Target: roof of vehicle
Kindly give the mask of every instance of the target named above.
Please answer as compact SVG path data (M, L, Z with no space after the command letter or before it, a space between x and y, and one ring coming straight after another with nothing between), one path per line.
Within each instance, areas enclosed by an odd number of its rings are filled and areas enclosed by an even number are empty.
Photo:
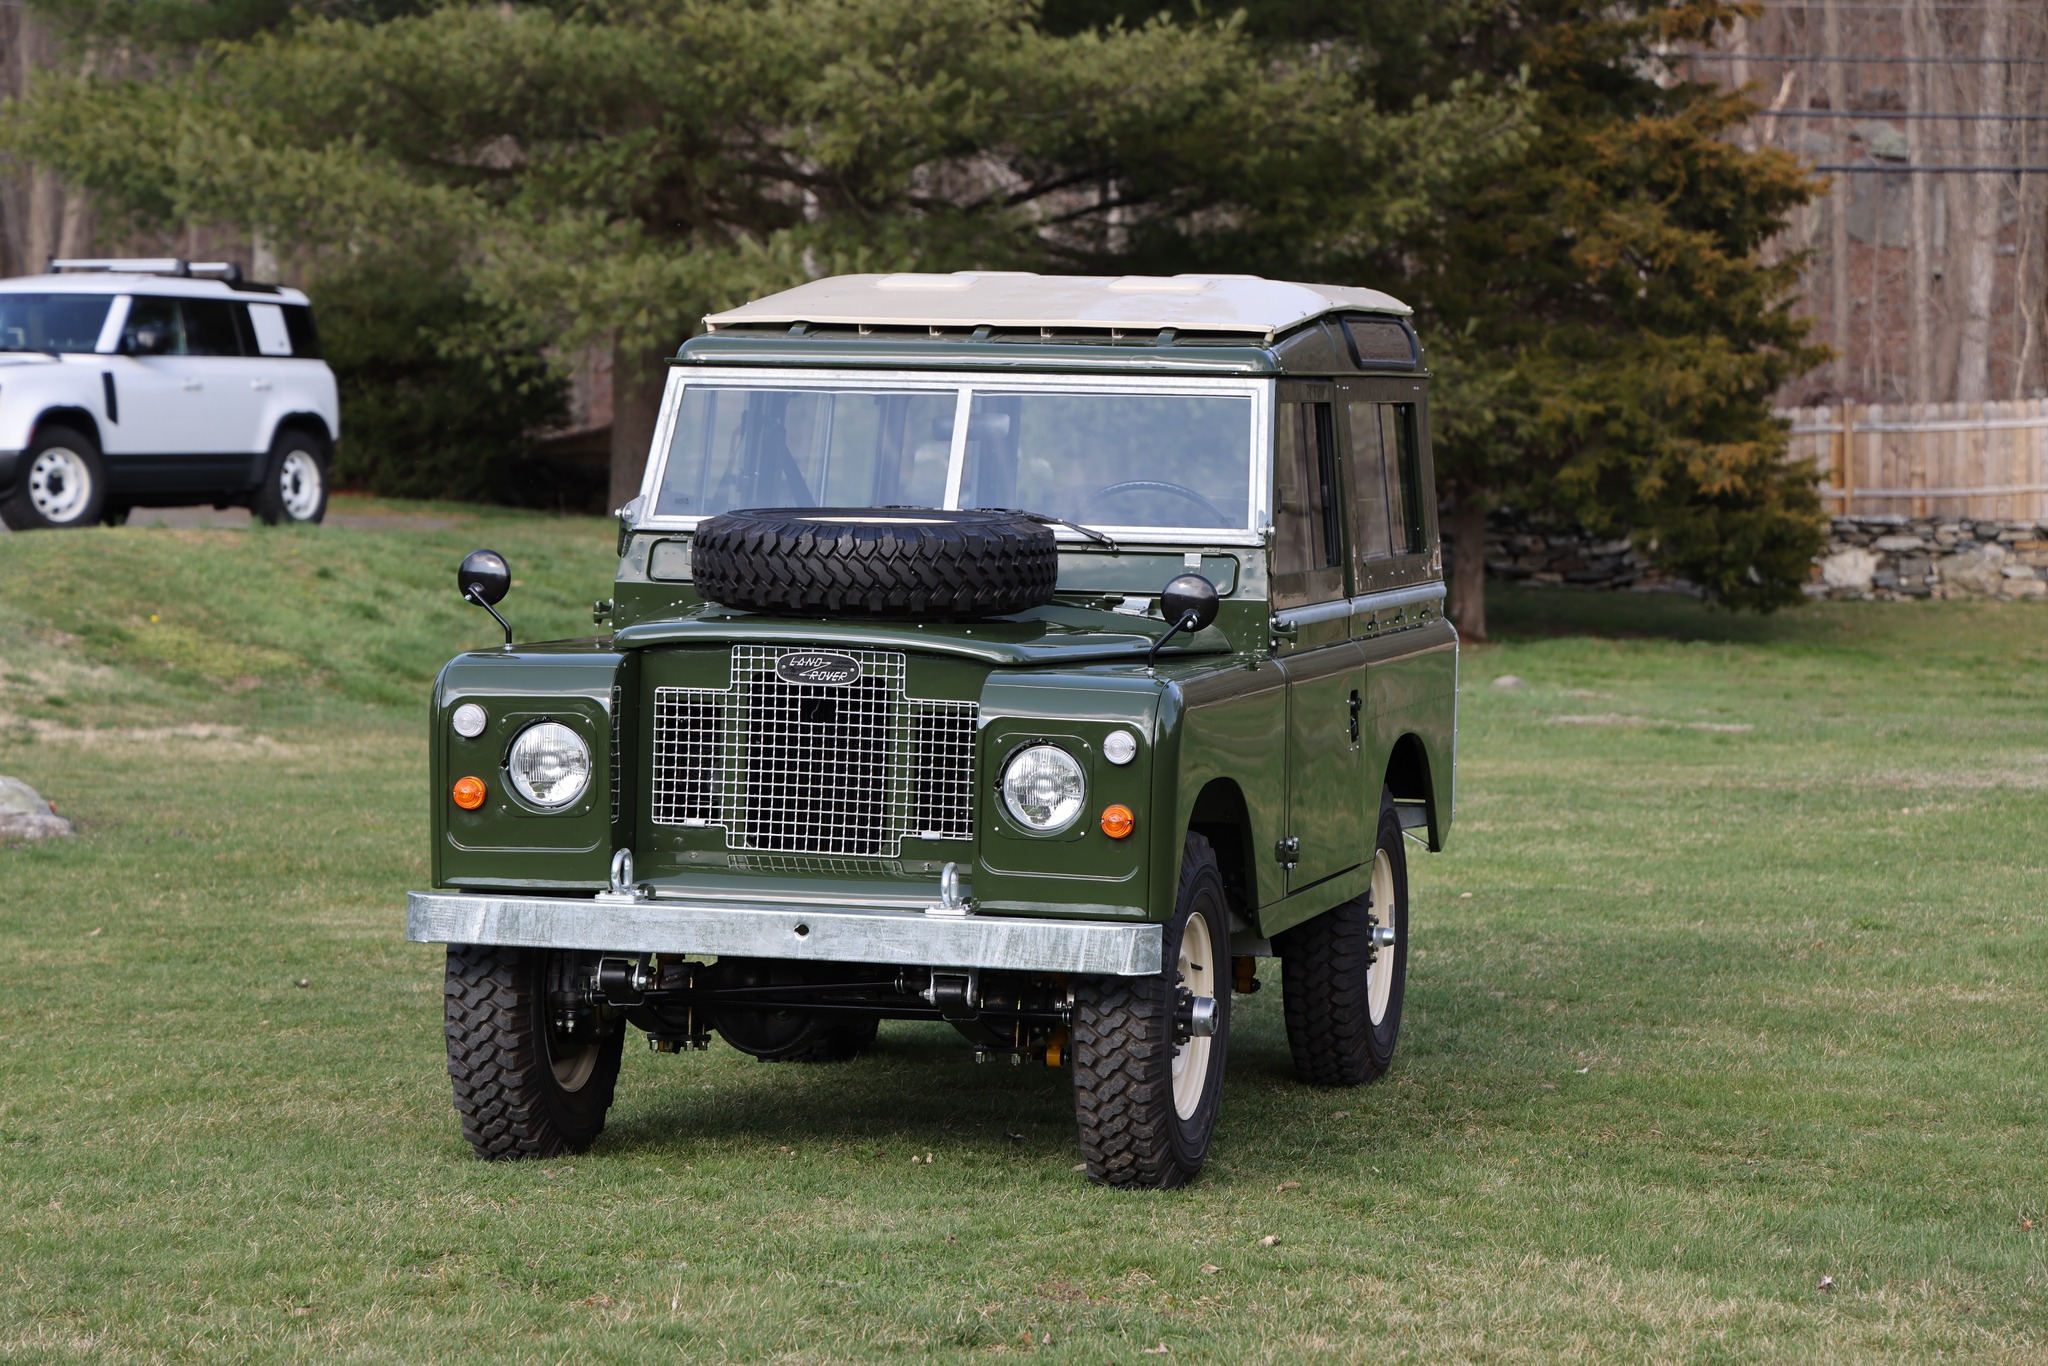
M948 274L914 273L844 275L818 280L704 318L709 330L752 324L785 324L1078 329L1165 330L1263 334L1267 338L1333 311L1407 315L1413 311L1394 297L1373 289L1267 280L1250 275L1186 274L1171 276L1066 276L1016 272L965 271Z
M144 295L241 299L248 302L303 304L310 302L304 292L290 287L244 283L235 286L218 278L186 277L154 273L94 272L31 275L0 279L0 293L59 293L113 295Z

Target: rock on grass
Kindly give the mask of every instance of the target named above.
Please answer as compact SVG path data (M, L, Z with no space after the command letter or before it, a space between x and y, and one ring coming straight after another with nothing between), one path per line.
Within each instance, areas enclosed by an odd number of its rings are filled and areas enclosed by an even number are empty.
M0 841L33 840L74 834L70 821L56 814L53 807L24 781L0 774Z

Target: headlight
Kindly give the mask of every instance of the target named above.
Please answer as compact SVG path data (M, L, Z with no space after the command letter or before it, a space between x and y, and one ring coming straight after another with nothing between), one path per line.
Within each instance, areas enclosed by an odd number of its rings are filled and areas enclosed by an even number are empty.
M1063 750L1051 744L1035 744L1020 751L1006 764L1000 784L1006 808L1015 819L1032 830L1049 833L1067 828L1079 815L1085 802L1085 778L1080 764Z
M533 724L521 732L513 743L507 765L509 776L519 794L534 805L553 810L574 802L587 788L591 771L591 752L581 737L568 726L552 721Z

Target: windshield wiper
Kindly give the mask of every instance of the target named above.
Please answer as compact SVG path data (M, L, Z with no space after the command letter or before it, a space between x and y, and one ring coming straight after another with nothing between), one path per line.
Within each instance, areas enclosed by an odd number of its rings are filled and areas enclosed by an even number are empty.
M972 510L1009 513L1027 518L1045 524L1065 527L1107 547L1113 553L1120 551L1117 543L1113 538L1092 528L1056 516L1018 508L997 508L985 507Z

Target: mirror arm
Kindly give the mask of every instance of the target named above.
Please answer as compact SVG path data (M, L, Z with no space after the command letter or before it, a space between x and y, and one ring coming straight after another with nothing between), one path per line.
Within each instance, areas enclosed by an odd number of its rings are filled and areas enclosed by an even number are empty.
M1156 658L1162 647L1175 635L1181 632L1195 630L1199 615L1192 609L1182 615L1168 630L1155 640L1148 654L1147 661L1148 672L1156 672Z
M464 596L467 600L485 609L494 618L504 631L505 637L505 648L510 649L513 645L513 631L509 624L482 595L481 585L471 584L465 589Z

